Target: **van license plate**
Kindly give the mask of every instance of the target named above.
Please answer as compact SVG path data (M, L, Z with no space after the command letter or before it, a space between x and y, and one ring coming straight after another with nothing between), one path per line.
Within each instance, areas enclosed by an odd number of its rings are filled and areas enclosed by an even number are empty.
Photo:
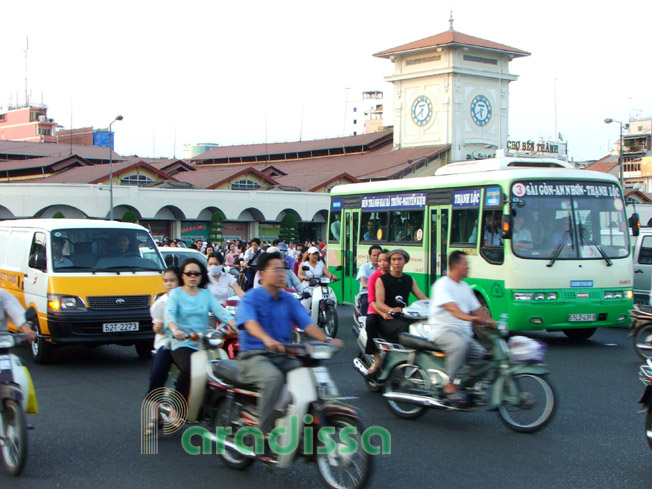
M569 317L569 322L584 322L595 321L596 319L596 314L570 314Z
M118 332L131 331L139 331L139 322L129 322L127 323L103 323L103 332L106 333Z

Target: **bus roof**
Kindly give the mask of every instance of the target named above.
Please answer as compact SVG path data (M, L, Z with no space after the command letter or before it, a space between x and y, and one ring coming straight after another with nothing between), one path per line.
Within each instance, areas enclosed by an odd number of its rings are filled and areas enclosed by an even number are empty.
M439 168L435 173L436 176L491 171L503 170L511 168L556 168L575 169L574 165L560 160L541 158L515 157L504 157L479 160L473 160L454 162Z
M0 221L0 227L23 228L38 228L50 231L54 229L80 229L84 228L87 229L91 228L96 229L126 229L145 230L142 226L135 224L118 221L87 219L71 219L49 218L47 219L26 219L8 220Z
M407 178L399 180L391 180L343 185L338 185L332 189L331 195L349 195L371 193L402 191L410 191L417 192L425 189L448 188L473 185L478 186L496 184L502 181L525 180L584 180L605 181L618 184L618 179L614 176L606 173L568 168L554 168L510 167L505 169L488 172L465 172L457 174L439 175L424 177Z

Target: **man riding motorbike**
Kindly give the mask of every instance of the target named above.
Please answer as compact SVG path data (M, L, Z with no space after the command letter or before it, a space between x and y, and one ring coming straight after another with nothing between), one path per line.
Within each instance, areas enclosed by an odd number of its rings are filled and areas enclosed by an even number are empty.
M330 341L341 347L342 341L335 339L328 339L322 329L312 323L310 317L298 301L290 294L282 290L286 285L286 272L285 263L280 253L265 253L259 257L258 266L261 278L261 286L248 291L242 299L236 315L236 322L240 332L239 336L240 352L237 358L240 378L243 382L257 384L260 390L258 401L259 428L266 435L273 429L273 411L285 381L285 373L302 365L297 359L283 354L285 350L284 343L291 341L294 324L303 329L307 335L321 341Z
M387 254L390 265L390 271L380 277L375 284L375 308L382 317L379 327L380 336L394 343L398 342L398 334L409 330L409 324L401 319L393 318L390 313L401 313L403 307L408 301L410 292L423 301L428 299L411 276L403 273L403 269L410 259L410 255L404 250L396 247ZM397 297L401 297L404 304L397 302Z
M18 300L11 294L3 290L0 290L0 332L7 330L5 318L8 315L13 324L21 329L23 333L27 335L30 341L35 341L37 338L37 334L27 322L24 309Z
M438 279L432 287L429 318L428 322L431 326L429 340L438 345L446 354L446 369L451 381L442 389L450 401L462 407L466 406L467 402L463 394L458 392L456 386L453 382L460 367L465 360L471 364L477 364L484 358L485 350L473 337L472 324L482 324L491 318L482 307L469 285L462 280L468 276L469 268L465 253L461 251L454 251L449 255L447 275Z

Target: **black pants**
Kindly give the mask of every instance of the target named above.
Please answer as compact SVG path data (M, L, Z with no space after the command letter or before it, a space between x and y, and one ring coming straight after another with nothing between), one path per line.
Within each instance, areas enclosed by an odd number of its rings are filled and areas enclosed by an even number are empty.
M257 267L254 266L250 267L246 267L245 270L245 274L247 281L246 280L245 290L248 290L254 287L254 283L256 272L256 268Z
M406 322L399 319L391 319L389 320L381 320L379 328L380 336L390 342L394 343L398 343L398 337L400 333L409 331L409 324Z
M365 327L367 335L367 341L365 349L365 353L369 354L373 354L377 353L377 349L375 344L373 340L379 336L379 326L382 319L380 315L376 314L368 314L366 317L366 325Z
M157 388L164 387L167 380L168 375L172 362L172 357L171 350L165 347L162 347L157 350L150 374L150 379L149 392L151 392Z
M190 384L191 364L190 357L196 350L186 347L181 347L172 351L172 357L179 370L179 374L177 380L175 388L179 394L183 396L187 401L188 399Z

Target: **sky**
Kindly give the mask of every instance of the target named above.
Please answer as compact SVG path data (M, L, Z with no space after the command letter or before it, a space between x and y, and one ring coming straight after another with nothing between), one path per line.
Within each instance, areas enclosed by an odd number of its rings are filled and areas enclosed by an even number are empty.
M33 0L26 2L2 2L3 38L0 48L0 107L25 101L25 77L31 102L47 104L48 116L64 127L106 127L119 114L125 118L113 124L117 153L145 157L180 157L184 144L211 142L226 145L292 141L342 136L345 104L367 90L385 91L385 124L391 124L391 84L383 79L393 73L390 60L373 57L373 53L447 31L451 8L456 31L528 51L532 56L512 60L509 70L520 78L510 84L509 140L553 139L556 129L568 143L569 156L577 161L601 159L619 137L619 124L604 124L607 117L626 123L631 118L652 118L652 102L649 23L652 16L652 1L593 3L552 0L540 3L506 0L485 1L333 0L329 2L189 0L184 2L138 0L105 2Z

